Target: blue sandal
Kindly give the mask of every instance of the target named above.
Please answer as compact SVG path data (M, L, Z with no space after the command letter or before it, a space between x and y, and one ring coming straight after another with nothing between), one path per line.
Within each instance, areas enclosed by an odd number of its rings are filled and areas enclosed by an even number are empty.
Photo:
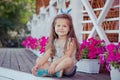
M62 77L60 73L60 71L59 71L55 73L55 75L57 78L61 78Z
M55 76L50 74L49 75L48 70L46 70L38 69L37 74L37 76L41 77L46 76L51 76L49 77L53 76ZM55 75L57 78L61 78L60 71L59 71L55 73Z
M37 74L39 77L48 76L53 76L48 73L48 70L46 70L38 69Z

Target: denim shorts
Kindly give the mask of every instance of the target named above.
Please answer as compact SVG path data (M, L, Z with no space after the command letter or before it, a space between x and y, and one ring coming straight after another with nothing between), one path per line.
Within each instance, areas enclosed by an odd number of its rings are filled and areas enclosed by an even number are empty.
M77 66L75 65L70 73L65 73L64 71L63 76L70 77L74 76L76 72Z

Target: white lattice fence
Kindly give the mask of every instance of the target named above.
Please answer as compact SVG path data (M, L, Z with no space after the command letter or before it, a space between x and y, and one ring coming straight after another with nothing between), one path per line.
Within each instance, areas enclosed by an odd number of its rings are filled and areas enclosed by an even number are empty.
M106 42L106 44L109 44L111 42L120 42L120 28L119 24L120 20L119 15L119 9L120 7L119 0L105 0L107 1L103 0L81 0L82 4L83 4L84 10L82 11L84 15L84 20L82 21L83 27L83 32L82 30L83 37L81 38L86 39L92 37L96 37L96 34L100 39L104 39ZM93 4L96 2L94 1L99 1L100 3ZM97 7L94 5L98 5ZM92 7L91 5L92 3Z

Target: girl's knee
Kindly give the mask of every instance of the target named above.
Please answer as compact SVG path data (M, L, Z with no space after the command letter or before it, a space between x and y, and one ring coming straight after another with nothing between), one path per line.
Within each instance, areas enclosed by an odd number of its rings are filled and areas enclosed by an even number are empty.
M50 64L50 62L47 62L45 63L38 68L42 69L46 69L45 70L49 68Z
M72 62L74 60L70 57L65 58L66 61L68 61Z
M74 63L74 62L72 58L70 57L66 57L68 58L65 58L64 62L67 63L71 64L72 66Z

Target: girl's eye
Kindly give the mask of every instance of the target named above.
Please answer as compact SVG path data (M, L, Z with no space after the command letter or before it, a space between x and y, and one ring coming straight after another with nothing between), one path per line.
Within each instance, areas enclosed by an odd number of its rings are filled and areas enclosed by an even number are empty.
M67 27L65 25L62 27Z
M60 27L60 25L57 25L57 27Z

